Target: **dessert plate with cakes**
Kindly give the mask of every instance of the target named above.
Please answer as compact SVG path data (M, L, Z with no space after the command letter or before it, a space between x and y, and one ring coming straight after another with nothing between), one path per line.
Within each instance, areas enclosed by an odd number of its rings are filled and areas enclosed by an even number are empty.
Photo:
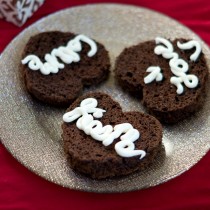
M1 76L0 85L1 141L10 152L19 162L38 175L52 182L71 189L96 192L123 192L137 190L154 186L165 182L183 173L199 162L209 149L210 143L209 137L210 95L208 90L209 82L208 78L210 63L210 51L206 44L195 34L187 28L170 18L150 10L143 8L125 5L111 4L98 4L70 8L51 15L37 22L25 30L14 39L3 52L0 60Z

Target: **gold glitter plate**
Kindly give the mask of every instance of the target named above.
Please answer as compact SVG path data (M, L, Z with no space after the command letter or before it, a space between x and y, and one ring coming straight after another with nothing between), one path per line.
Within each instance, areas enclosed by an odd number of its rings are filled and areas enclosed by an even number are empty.
M29 169L47 180L72 189L97 192L123 192L136 190L146 188L157 185L173 178L186 171L200 160L207 152L210 146L210 93L208 93L204 108L189 119L185 120L177 125L169 126L164 126L163 149L158 158L151 167L144 171L132 174L128 176L115 179L109 179L101 181L92 180L71 170L67 163L63 148L61 136L61 130L62 116L65 110L46 106L32 99L26 91L24 87L23 81L19 73L19 66L23 49L30 36L45 31L53 30L68 31L87 35L104 44L110 54L113 67L116 56L126 47L161 36L172 39L177 38L193 38L201 41L203 50L207 58L208 66L210 66L210 51L205 43L195 34L187 28L175 21L165 16L150 10L143 8L125 5L109 4L98 4L94 5L87 5L64 10L51 15L37 22L25 30L14 39L4 51L0 60L0 112L1 128L0 137L2 142L5 146L15 158ZM117 101L119 102L125 111L132 110L145 111L140 103L116 86L114 82L113 72L108 81L96 89L109 94Z

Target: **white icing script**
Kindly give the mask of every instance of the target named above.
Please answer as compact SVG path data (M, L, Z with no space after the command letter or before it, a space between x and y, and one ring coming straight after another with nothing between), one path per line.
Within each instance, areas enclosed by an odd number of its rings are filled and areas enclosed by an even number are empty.
M160 55L167 59L170 59L169 64L170 67L172 72L175 76L171 77L170 82L176 86L177 88L177 94L181 94L184 92L184 88L182 83L184 83L186 87L190 88L194 88L197 87L199 80L198 82L198 77L192 74L187 74L185 73L189 70L189 66L187 62L179 57L179 56L175 51L174 53L173 45L167 40L163 38L159 37L155 38L156 44L162 44L157 46L156 46L154 50L155 54ZM183 44L179 43L178 42L178 47L181 47L181 49L190 49L196 46L196 50L193 54L191 59L196 60L198 57L201 51L197 46L201 45L199 43L194 40Z
M172 72L175 76L171 77L170 82L176 86L177 88L177 94L181 94L184 92L184 88L182 83L184 83L186 87L190 88L194 88L197 87L199 80L198 82L198 77L192 74L187 74L185 73L189 70L189 66L187 62L179 57L179 56L175 51L174 53L173 45L166 39L159 37L158 36L155 40L156 44L160 44L161 45L156 46L154 50L155 54L160 55L167 59L170 59L169 64L170 67ZM189 50L195 48L195 52L190 56L190 60L195 62L198 58L200 55L201 51L201 47L200 43L194 40L192 40L185 43L180 43L178 40L177 44L178 48L184 50ZM146 84L150 83L155 80L158 81L162 81L163 77L161 70L159 66L151 66L147 68L146 72L147 72L151 73L144 78L144 83Z
M179 48L180 49L185 50L189 50L194 48L195 47L196 49L194 53L190 56L190 60L192 61L196 61L198 58L200 54L202 49L201 50L201 46L200 43L194 40L190 40L192 41L189 41L185 43L180 43L178 40L177 45Z
M150 83L155 80L158 82L158 81L162 81L163 77L163 73L162 75L161 70L159 66L151 66L147 68L146 72L150 72L151 73L147 75L144 79L144 83L146 84Z
M49 75L51 73L58 73L59 69L63 69L65 67L64 64L59 62L57 58L60 58L61 61L67 64L69 64L73 62L78 62L80 61L80 57L78 53L76 52L80 52L82 49L82 45L81 41L86 43L90 46L90 50L87 55L91 57L95 55L97 51L97 46L95 42L86 36L84 35L78 35L67 43L67 46L61 46L57 48L52 50L51 54L46 54L44 58L46 62L43 63L40 59L40 58L35 55L29 55L25 57L22 61L22 64L27 64L28 62L28 67L32 70L40 70L41 73L45 75Z
M114 140L120 137L121 141L115 144L115 150L119 156L126 157L131 157L139 155L141 160L146 154L146 152L142 150L135 150L135 146L133 142L134 142L141 136L138 130L133 128L133 126L129 123L125 123L119 124L113 127L110 125L103 126L101 122L97 120L94 120L93 116L96 118L101 118L106 111L100 108L96 108L98 104L97 100L93 98L87 98L82 101L79 108L78 106L73 110L64 114L63 117L63 121L69 123L77 119L76 125L78 129L83 130L86 134L91 136L94 139L102 142L105 147L113 143Z
M189 69L189 66L187 62L182 59L180 59L177 53L173 52L173 45L167 40L163 38L159 37L155 38L156 44L164 44L162 45L156 46L154 50L155 54L160 55L167 59L170 59L169 63L169 67L170 65L172 73L177 77L171 77L170 82L176 86L177 88L177 94L181 94L184 92L184 88L182 84L183 83L189 88L195 88L198 84L198 80L197 76L190 74L187 75L186 73Z

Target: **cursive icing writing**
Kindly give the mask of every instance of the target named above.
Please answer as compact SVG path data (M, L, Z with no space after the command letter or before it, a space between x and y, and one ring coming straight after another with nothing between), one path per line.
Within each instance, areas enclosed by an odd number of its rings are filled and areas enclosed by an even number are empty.
M179 48L180 49L185 50L189 50L195 48L195 52L190 56L190 60L195 62L199 57L201 53L201 46L199 42L195 40L191 40L185 43L180 43L178 40L177 45Z
M185 73L189 71L189 66L187 62L179 57L179 56L175 51L174 53L173 45L166 39L160 37L156 37L155 41L157 45L154 50L154 53L158 55L162 55L165 59L170 59L169 64L170 67L172 72L175 76L171 76L170 82L176 86L177 88L177 94L181 94L184 92L184 88L182 83L184 83L186 87L190 88L194 88L197 87L199 80L198 82L198 77L192 74L187 74ZM201 49L200 44L196 41L193 40L186 43L181 44L179 41L177 44L179 48L184 50L189 49L193 49L191 48L196 47L196 51L191 55L190 59L194 61L196 61L201 51Z
M140 156L141 160L146 154L146 152L142 150L135 150L135 146L134 142L141 136L138 130L133 128L133 126L129 123L124 123L116 125L113 127L110 125L103 126L101 122L97 120L94 120L94 118L101 118L106 111L97 107L98 103L95 98L87 98L81 102L79 107L77 107L71 111L64 114L63 117L63 121L67 123L73 122L73 121L77 120L76 125L78 129L83 130L86 134L91 136L94 140L101 141L104 146L107 146L113 143L114 140L120 137L120 141L115 144L115 150L118 155L123 157L127 157Z
M73 62L78 62L80 61L80 57L78 53L82 50L82 45L81 41L87 43L90 47L90 49L88 53L88 57L91 57L95 55L97 51L97 46L95 42L86 36L81 34L81 35L76 36L74 39L70 40L67 44L67 46L61 46L55 49L53 49L51 53L44 56L45 62L43 63L38 56L34 55L29 55L24 58L21 62L23 63L21 64L28 64L29 69L34 70L40 70L41 73L45 75L49 75L51 73L58 73L59 69L62 69L66 66L62 63L69 64ZM58 58L63 62L64 63L59 62Z
M147 72L151 73L147 75L144 79L144 83L146 84L150 83L155 80L158 82L158 81L162 81L163 77L163 73L162 75L161 70L159 66L151 66L147 68L146 72Z

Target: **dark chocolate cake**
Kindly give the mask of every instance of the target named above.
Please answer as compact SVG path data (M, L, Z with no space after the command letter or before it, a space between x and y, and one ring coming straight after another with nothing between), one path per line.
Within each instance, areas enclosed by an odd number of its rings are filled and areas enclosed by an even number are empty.
M65 68L60 69L58 73L51 73L48 75L43 75L40 71L36 71L29 69L28 65L21 65L21 67L26 87L30 94L41 101L52 105L61 106L65 106L69 105L72 101L80 95L82 91L84 86L96 85L107 79L109 73L110 63L108 53L104 46L96 41L97 51L95 55L89 58L87 55L91 47L86 43L82 43L82 49L79 53L81 58L79 62L73 62L69 64L65 64ZM36 35L31 37L25 47L22 57L22 59L29 55L34 55L38 56L43 63L45 55L50 53L54 49L62 46L66 46L69 41L73 39L76 35L72 33L68 32L65 33L57 31L48 32L40 33Z
M158 120L149 115L138 112L123 112L119 104L106 94L98 92L94 93L90 93L78 98L67 110L67 112L71 111L80 106L81 101L87 98L95 98L98 102L97 108L98 107L107 111L103 115L99 120L104 125L112 125L113 127L118 124L125 123L129 123L140 132L140 137L135 142L135 150L143 150L147 153L141 160L139 155L131 157L122 157L117 154L114 147L117 142L121 141L120 138L115 139L111 145L105 147L101 142L94 139L76 126L76 121L68 123L64 122L62 125L64 145L70 163L70 167L76 171L83 173L95 179L100 179L130 174L135 171L140 171L152 163L160 151L162 139L162 127Z
M117 58L115 66L115 76L118 83L121 87L142 99L143 105L147 108L148 112L159 119L162 123L175 123L189 116L196 111L200 109L204 102L206 85L208 76L208 70L205 58L202 52L196 62L190 61L190 56L194 51L194 49L186 50L182 50L177 47L177 41L183 43L188 41L180 38L172 42L175 52L177 52L180 58L184 59L189 65L189 74L197 75L199 82L196 88L191 89L184 87L184 94L177 94L176 90L176 86L170 83L171 76L174 76L170 69L169 60L164 58L160 55L155 54L154 51L156 45L155 41L147 41L131 47L124 49L122 53ZM145 84L144 79L148 74L146 71L149 66L160 66L163 76L163 80L158 82L154 81L148 84Z

